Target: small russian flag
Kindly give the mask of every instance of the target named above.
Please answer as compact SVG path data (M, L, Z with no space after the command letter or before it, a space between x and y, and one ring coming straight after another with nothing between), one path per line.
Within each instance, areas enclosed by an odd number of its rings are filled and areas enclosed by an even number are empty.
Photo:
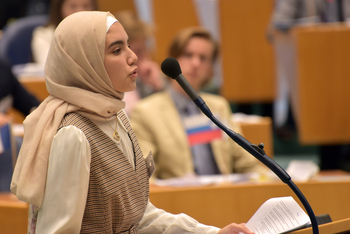
M222 138L222 130L215 125L212 121L205 116L201 114L197 114L199 115L193 115L185 118L184 120L184 124L190 145L192 146L200 144L206 144L218 139Z

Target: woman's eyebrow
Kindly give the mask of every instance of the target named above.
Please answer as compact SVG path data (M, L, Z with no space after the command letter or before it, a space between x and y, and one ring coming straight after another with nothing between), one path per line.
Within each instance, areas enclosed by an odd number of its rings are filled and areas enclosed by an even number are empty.
M116 45L123 45L124 43L124 41L120 40L118 40L113 42L108 46L107 50L108 49L113 46ZM128 38L127 43L129 40Z
M107 49L108 49L113 46L116 45L122 45L125 43L121 40L117 40L119 41L115 41L110 44Z

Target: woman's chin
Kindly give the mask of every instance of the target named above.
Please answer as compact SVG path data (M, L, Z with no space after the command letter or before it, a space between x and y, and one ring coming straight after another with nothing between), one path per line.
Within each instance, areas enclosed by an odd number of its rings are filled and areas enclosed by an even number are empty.
M125 89L124 93L127 92L131 92L135 90L136 88L136 81L133 86L127 89Z

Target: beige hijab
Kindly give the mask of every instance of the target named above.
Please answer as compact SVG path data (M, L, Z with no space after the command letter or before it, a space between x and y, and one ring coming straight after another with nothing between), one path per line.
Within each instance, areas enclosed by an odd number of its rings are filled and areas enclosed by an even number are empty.
M104 57L107 26L107 16L113 16L106 12L80 12L69 16L62 21L56 29L45 66L45 76L47 89L50 94L37 109L24 120L24 139L15 168L10 189L21 200L31 203L39 209L42 203L45 187L49 155L51 144L60 123L65 114L74 111L87 112L102 117L110 117L126 106L122 100L124 94L115 91L104 66Z

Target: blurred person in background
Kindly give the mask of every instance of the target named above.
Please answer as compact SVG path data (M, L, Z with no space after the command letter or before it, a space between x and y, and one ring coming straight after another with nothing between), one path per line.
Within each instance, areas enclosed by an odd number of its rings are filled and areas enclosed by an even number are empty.
M136 105L131 114L131 122L145 156L151 151L154 158L156 169L153 179L157 178L164 179L189 175L196 173L200 175L257 172L264 172L266 168L251 155L224 134L219 129L212 126L210 120L204 116L175 80L171 80L169 88L165 91L154 94L142 100ZM184 76L198 93L211 79L213 74L213 65L218 56L218 44L206 29L198 27L184 29L176 35L170 47L169 56L177 58ZM241 133L240 127L232 121L232 113L228 101L220 96L207 93L199 93L215 116L235 132ZM209 136L204 132L197 132L193 130L203 128L210 128Z
M6 114L11 107L19 111L25 116L31 112L39 105L39 101L24 88L17 79L12 72L11 67L6 61L0 59L0 126L7 123L11 122L11 117Z
M31 45L34 64L35 63L44 65L46 60L52 38L53 38L54 30L63 19L73 13L81 11L89 11L98 10L97 1L95 0L52 0L50 5L49 16L49 20L46 26L39 26L33 30L33 36Z
M12 72L11 67L6 61L0 59L0 128L7 124L12 123L13 117L7 113L12 108L16 109L25 116L26 116L34 110L40 104L39 101L24 88L17 79ZM17 154L22 144L22 137L15 137Z

